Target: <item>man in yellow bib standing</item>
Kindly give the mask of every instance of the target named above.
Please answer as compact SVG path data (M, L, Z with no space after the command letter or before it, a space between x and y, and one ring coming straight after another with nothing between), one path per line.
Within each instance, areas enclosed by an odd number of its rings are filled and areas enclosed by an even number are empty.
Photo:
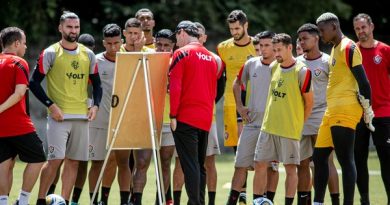
M246 14L241 10L234 10L227 16L227 21L232 38L231 38L220 43L217 48L217 54L221 59L225 67L226 84L224 98L224 146L233 147L235 152L237 151L238 138L242 130L243 125L241 117L236 110L236 106L233 91L233 82L240 70L244 65L247 60L257 55L252 42L252 38L248 35L248 20ZM246 204L246 196L245 189L243 189L239 200L240 204ZM243 103L245 104L246 93L245 90L245 85L242 86L242 93ZM246 182L243 186L246 187Z
M291 37L285 33L276 34L272 39L276 61L269 66L272 68L272 75L269 88L269 92L259 138L257 142L254 159L255 163L255 174L253 184L253 191L254 205L258 199L260 202L266 193L267 175L267 169L270 161L277 161L282 162L286 170L285 193L285 205L292 205L297 188L298 180L297 167L300 163L300 139L304 123L310 116L313 104L313 93L311 79L311 72L304 63L294 58L292 52L293 47Z
M324 202L324 195L329 176L328 165L328 158L333 149L334 149L342 170L342 175L344 198L343 205L353 205L356 177L356 170L354 156L355 129L361 118L364 112L364 122L370 130L374 131L371 121L374 116L371 106L371 92L369 83L362 65L362 57L358 46L350 39L344 36L340 28L340 24L337 16L332 13L327 12L318 17L317 23L323 42L333 44L333 46L329 61L329 80L327 88L327 107L319 131L313 155L313 161L315 165L314 180L315 194L314 201L314 205L322 205Z
M102 97L102 91L100 79L97 68L95 55L91 50L81 44L76 42L80 32L80 22L79 18L75 13L69 12L64 12L60 19L60 24L58 28L62 36L61 40L45 49L40 55L30 83L31 90L38 99L48 108L49 112L47 127L47 135L48 147L47 160L41 172L39 192L37 203L39 205L46 204L45 199L48 190L56 175L58 169L64 160L64 166L62 174L62 189L61 194L68 204L71 192L75 182L76 178L79 161L88 161L88 154L89 136L88 131L89 125L88 121L94 120ZM89 108L87 88L89 79L93 87L93 104ZM41 85L42 80L46 77L47 83L46 93Z

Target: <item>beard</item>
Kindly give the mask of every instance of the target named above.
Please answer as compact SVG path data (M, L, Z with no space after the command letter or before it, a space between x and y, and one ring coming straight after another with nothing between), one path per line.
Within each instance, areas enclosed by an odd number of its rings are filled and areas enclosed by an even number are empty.
M282 63L283 62L283 58L279 57L276 57L276 59L278 63Z
M363 41L363 42L368 40L369 39L368 34L364 33L363 34L358 36L359 41Z
M233 37L235 41L239 41L239 40L243 39L244 35L245 37L245 32L242 33L242 34L237 37Z
M73 43L73 42L77 41L77 40L79 36L77 33L75 36L72 36L64 34L63 37L66 41Z

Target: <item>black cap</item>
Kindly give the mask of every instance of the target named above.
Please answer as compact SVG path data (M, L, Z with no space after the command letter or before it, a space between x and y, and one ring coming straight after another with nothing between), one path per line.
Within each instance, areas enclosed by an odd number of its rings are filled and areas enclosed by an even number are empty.
M187 20L183 20L185 21L181 21L177 26L173 34L171 35L174 35L180 31L182 29L188 33L190 35L195 37L199 37L199 34L197 26L192 22Z
M155 34L155 36L153 37L158 38L165 38L173 41L174 43L176 39L175 40L175 36L174 36L172 31L168 29L163 29L159 31Z

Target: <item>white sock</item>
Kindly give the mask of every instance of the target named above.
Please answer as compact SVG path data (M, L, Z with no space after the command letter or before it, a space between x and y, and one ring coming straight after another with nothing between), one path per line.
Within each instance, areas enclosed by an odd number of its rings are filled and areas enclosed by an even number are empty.
M315 202L314 201L313 205L323 205L325 203Z
M19 200L19 205L28 205L30 194L31 193L21 190L19 195L18 202Z
M8 205L8 196L6 195L0 195L0 205Z

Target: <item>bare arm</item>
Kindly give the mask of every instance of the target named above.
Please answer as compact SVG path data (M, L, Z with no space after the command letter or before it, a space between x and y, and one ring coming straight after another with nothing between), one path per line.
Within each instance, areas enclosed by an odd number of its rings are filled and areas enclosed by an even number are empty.
M25 94L27 89L27 85L25 84L17 84L15 87L15 92L10 96L8 98L5 102L0 105L0 113L1 113L13 106L21 100Z
M236 104L236 108L239 113L243 119L244 120L248 122L251 122L251 120L248 115L249 111L248 108L243 105L241 98L241 88L242 84L241 80L240 80L236 77L233 83L233 92Z
M303 93L302 94L304 101L304 121L306 122L310 115L311 115L313 104L313 91L309 91L311 92Z

